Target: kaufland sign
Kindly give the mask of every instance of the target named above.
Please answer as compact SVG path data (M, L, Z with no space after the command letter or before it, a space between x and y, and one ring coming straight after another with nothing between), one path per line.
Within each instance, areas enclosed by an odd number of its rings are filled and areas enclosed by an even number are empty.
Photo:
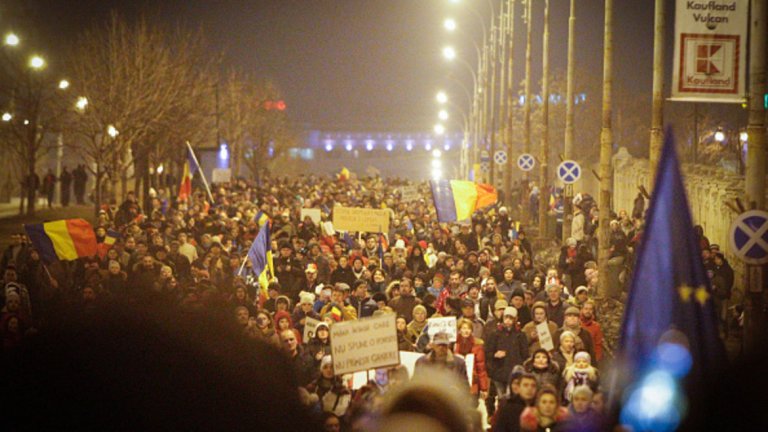
M707 1L685 0L677 0L675 20L675 42L672 99L680 101L741 103L745 101L745 80L747 48L748 14L749 0L713 0Z

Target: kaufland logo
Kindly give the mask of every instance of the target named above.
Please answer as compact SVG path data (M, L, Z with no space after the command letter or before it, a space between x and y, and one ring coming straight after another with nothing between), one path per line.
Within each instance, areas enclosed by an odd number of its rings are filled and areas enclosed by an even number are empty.
M699 44L696 49L696 68L695 70L697 74L714 75L719 75L724 68L723 44L719 43L705 43L703 44Z
M713 93L737 93L738 61L738 35L710 35L682 34L681 66L679 88L680 92Z

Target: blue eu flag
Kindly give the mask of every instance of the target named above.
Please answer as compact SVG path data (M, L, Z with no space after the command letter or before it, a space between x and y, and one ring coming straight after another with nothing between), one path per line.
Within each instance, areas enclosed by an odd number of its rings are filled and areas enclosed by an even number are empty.
M725 361L725 350L719 335L711 288L702 261L701 252L693 226L672 134L669 129L658 167L655 187L649 208L623 322L620 347L629 377L637 377L650 367L661 337L670 330L675 330L686 337L692 365L687 378L697 381L704 379L706 375L720 370Z

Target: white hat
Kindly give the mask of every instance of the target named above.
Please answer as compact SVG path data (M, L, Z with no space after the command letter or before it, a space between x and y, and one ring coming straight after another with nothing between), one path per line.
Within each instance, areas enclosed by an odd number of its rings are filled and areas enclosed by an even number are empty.
M299 293L300 304L314 304L315 298L315 294L308 292L303 291Z
M405 244L405 243L402 239L398 239L395 244L394 249L406 249Z
M518 316L518 312L517 309L511 306L509 306L504 309L503 316L508 316L508 315L516 318Z

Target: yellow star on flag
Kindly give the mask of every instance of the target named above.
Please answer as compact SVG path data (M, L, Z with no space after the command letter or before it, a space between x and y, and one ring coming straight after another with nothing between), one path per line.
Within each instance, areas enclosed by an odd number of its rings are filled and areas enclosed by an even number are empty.
M690 298L693 293L694 289L686 284L682 284L678 289L681 300L686 303L690 301Z
M710 297L710 295L705 286L702 285L697 288L696 287L695 296L696 300L703 306L705 305L707 301Z

